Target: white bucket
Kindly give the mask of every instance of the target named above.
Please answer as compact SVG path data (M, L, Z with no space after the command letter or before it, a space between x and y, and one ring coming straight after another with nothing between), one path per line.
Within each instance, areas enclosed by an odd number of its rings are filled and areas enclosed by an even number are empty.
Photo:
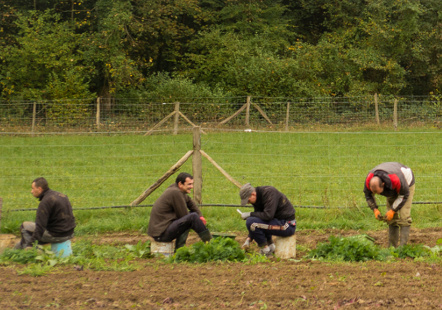
M151 241L151 252L152 254L155 253L161 254L165 256L169 256L174 254L175 246L175 242L161 242Z
M274 237L275 249L275 256L278 257L285 259L294 258L296 257L296 235L292 235L294 236L284 237L277 237L279 236Z

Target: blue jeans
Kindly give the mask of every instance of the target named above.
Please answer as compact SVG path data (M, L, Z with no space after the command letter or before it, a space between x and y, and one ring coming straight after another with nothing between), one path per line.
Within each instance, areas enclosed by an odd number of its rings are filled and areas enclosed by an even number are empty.
M272 238L273 235L278 236L291 236L295 234L296 229L296 225L289 224L287 221L283 220L273 219L270 221L265 221L259 218L255 217L250 217L246 219L246 226L249 232L249 236L251 239L256 241L259 247L262 247L273 243Z

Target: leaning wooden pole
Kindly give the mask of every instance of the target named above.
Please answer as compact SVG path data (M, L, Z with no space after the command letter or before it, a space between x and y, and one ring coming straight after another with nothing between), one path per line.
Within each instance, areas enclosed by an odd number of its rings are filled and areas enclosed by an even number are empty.
M259 112L267 121L268 123L272 125L272 123L270 119L266 114L257 104L253 103L253 105Z
M239 114L247 107L247 103L242 106L242 107L229 117L219 123L218 125L222 125L226 123L235 117Z
M174 111L168 115L162 120L151 129L147 132L146 131L145 136L148 135L150 135L153 131L155 129L160 126L164 123L171 117L177 113L178 112Z
M195 202L199 205L203 204L202 203L202 168L201 151L200 153L201 147L201 136L200 127L193 127L193 154L192 158L193 178L194 182L193 189L193 194Z
M194 127L197 127L194 123L189 120L183 113L179 111L179 113L178 111L179 115L183 117L188 123ZM207 134L201 129L200 128L200 132L204 134Z
M189 151L174 165L159 179L152 185L146 190L136 199L129 205L133 206L138 205L143 201L156 189L163 183L181 167L193 153L193 149Z
M225 177L239 188L243 187L242 186L242 184L241 184L232 177L221 167L205 152L202 150L200 150L201 155L208 159L210 163L212 163Z

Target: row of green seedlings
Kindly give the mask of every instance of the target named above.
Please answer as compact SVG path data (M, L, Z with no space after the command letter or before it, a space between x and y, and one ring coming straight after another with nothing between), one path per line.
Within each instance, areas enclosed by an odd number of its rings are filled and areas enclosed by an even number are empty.
M6 249L0 256L0 265L6 266L22 264L27 266L17 269L18 274L26 274L38 276L48 273L55 265L73 265L75 269L80 270L85 269L111 271L133 271L141 268L146 259L155 257L150 250L150 242L139 242L135 245L116 246L112 245L95 245L88 241L81 240L73 244L73 255L66 257L58 257L47 247L37 246L28 250ZM316 249L310 251L304 258L332 261L346 261L355 262L373 260L383 261L408 258L425 261L442 261L442 239L439 239L436 246L432 248L418 244L385 249L377 246L372 238L367 235L359 235L350 237L340 237L330 236L329 242L319 243ZM216 238L207 243L198 242L190 246L186 246L179 249L172 255L168 257L163 257L162 261L169 263L204 263L213 261L222 262L237 262L252 264L271 261L270 259L253 251L248 252L241 248L238 242L230 238Z
M442 261L442 239L438 239L436 246L432 247L420 244L408 244L403 246L386 248L382 248L374 243L374 238L364 234L348 237L330 236L328 242L324 243L319 243L316 248L307 254L307 258L314 259L332 261L340 261L357 262L373 260L382 261L387 261L397 259L404 259L408 258L425 261Z

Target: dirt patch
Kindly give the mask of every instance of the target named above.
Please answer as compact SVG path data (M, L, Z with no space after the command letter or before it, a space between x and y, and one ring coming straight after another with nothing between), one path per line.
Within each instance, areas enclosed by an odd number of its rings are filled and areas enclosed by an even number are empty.
M433 309L442 309L442 265L421 263L410 260L403 260L392 263L378 262L330 264L307 260L287 260L251 265L242 263L178 264L166 264L156 259L139 260L143 267L135 272L111 272L84 270L80 271L70 267L55 268L53 273L42 277L18 276L14 267L0 267L0 309L37 309L41 308L80 309L106 308L111 309L289 309L337 309L343 307L347 309L396 309L400 308ZM330 235L356 235L358 231L316 230L297 231L298 254L299 258L318 243L327 240ZM419 243L434 246L442 234L442 228L412 229L409 243ZM148 239L146 235L126 233L100 235L99 242L113 244L134 244ZM367 232L382 246L388 245L386 231ZM189 244L199 240L195 234L190 234ZM237 239L241 243L245 237L245 233L239 233Z

